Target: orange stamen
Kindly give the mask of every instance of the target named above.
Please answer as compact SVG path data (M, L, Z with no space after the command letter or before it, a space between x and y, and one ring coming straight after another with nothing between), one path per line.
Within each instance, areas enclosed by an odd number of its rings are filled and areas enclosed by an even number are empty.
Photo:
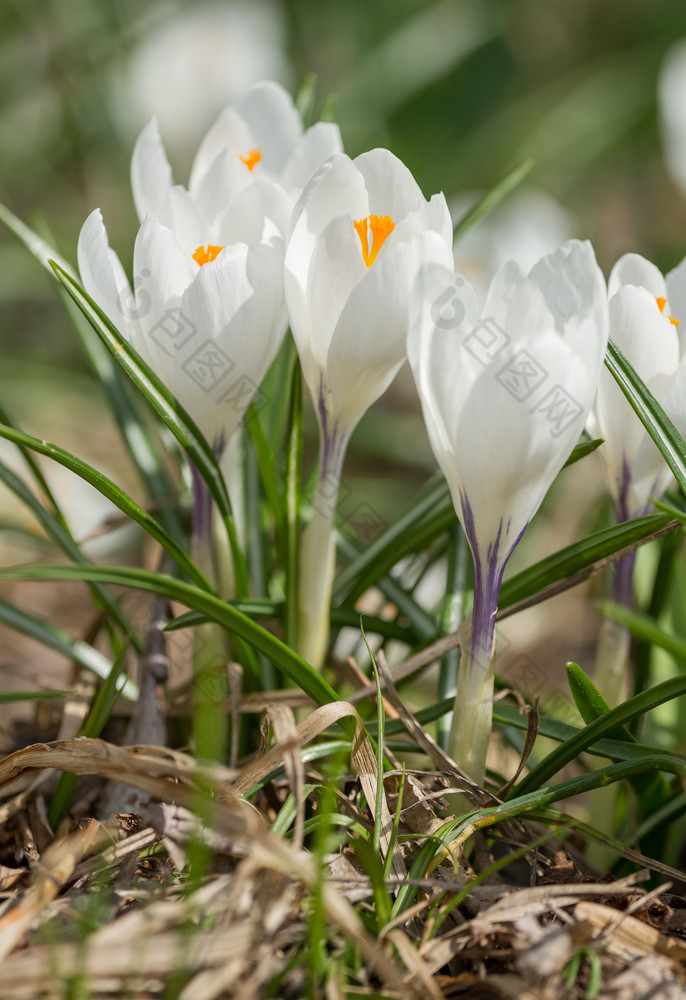
M372 266L381 248L390 234L396 227L390 216L371 215L361 220L354 221L354 227L360 239L363 259L368 268ZM372 240L371 251L369 247L369 232L371 230Z
M656 300L659 309L661 313L664 311L666 304L666 298L662 297L657 297ZM675 327L679 326L680 321L670 316L669 315L669 320Z
M212 261L216 258L223 248L222 246L216 246L208 244L205 248L204 246L199 246L192 255L193 259L201 266Z
M252 171L258 162L262 159L262 155L260 151L256 149L248 151L247 155L240 155L239 158L242 163L247 167L249 171Z

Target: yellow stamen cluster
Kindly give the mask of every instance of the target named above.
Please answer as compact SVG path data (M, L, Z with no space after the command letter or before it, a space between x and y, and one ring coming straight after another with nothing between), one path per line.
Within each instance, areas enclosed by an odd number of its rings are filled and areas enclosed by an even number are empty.
M363 260L368 268L372 266L382 246L396 225L389 216L370 215L353 223L361 243ZM372 239L370 250L369 241L369 234L370 230Z
M201 266L212 261L216 258L223 248L222 246L216 246L208 244L207 246L199 246L192 255L193 259Z
M660 312L663 313L666 305L666 298L662 297L657 297L656 299ZM669 321L676 327L678 327L680 321L670 316L669 317Z
M256 149L251 149L247 154L239 156L240 161L247 167L249 171L252 171L258 162L262 159L262 155L260 151Z

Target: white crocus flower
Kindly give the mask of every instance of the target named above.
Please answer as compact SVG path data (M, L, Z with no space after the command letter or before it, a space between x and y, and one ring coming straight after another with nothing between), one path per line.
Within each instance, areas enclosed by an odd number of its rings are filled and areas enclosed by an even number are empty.
M111 248L99 209L94 211L82 226L78 247L79 271L86 290L180 401L200 428L217 456L222 454L277 351L285 332L282 304L282 241L269 221L262 219L263 230L259 239L197 247L193 254L181 246L171 231L150 214L137 233L134 248L134 289L129 283L119 259Z
M480 318L472 289L463 278L436 264L422 269L415 288L408 351L432 448L450 487L455 507L473 554L475 584L469 648L463 650L450 743L452 756L474 781L482 782L492 715L495 618L502 577L508 559L578 439L593 401L608 337L606 284L589 243L571 241L537 263L527 277L513 261L500 268L491 283Z
M283 242L270 220L252 218L243 229L233 226L234 242L197 247L194 253L182 246L171 231L150 214L139 229L134 245L134 285L132 289L117 255L111 249L99 209L86 219L79 238L78 261L83 286L193 418L219 459L238 427L283 339L285 328L283 300ZM211 540L211 501L203 483L195 476L193 537L195 558L210 572L214 571ZM254 242L249 238L262 228Z
M319 464L312 519L302 539L300 585L299 651L310 662L320 667L328 640L329 607L335 557L332 528L343 460L351 433L364 412L386 390L405 358L410 292L419 267L432 260L450 266L452 231L446 200L441 193L426 201L408 169L386 149L376 149L351 160L343 155L333 156L309 181L293 213L285 260L285 291L291 327L317 415L320 434Z
M626 254L618 260L611 272L608 284L610 336L681 433L686 433L686 359L680 361L680 317L686 322L686 260L665 278L654 264L637 254ZM595 408L588 422L591 432L604 439L598 453L603 457L618 523L640 516L650 511L652 497L660 497L671 481L672 474L658 449L609 371L601 371ZM595 675L598 688L612 707L627 697L630 636L627 627L604 618L598 638ZM631 552L614 567L613 600L628 607L633 606L633 580L634 556Z
M637 254L626 254L618 260L611 272L608 284L610 336L682 434L686 432L686 359L682 363L679 338L681 321L686 322L686 260L665 278L652 263ZM671 473L662 456L610 373L605 369L601 374L596 402L590 425L594 432L605 440L599 451L604 458L618 522L645 514L650 509L650 496L659 497L671 482Z
M140 221L150 212L177 234L180 240L198 245L200 228L204 231L225 213L232 211L234 201L247 187L253 187L253 201L259 213L272 218L281 233L285 235L292 206L308 179L325 160L342 149L339 127L331 123L319 122L305 131L299 114L289 94L278 84L267 81L251 87L230 107L224 111L202 140L192 166L188 188L174 184L171 169L162 142L156 120L152 119L139 135L132 158L131 177L134 200Z

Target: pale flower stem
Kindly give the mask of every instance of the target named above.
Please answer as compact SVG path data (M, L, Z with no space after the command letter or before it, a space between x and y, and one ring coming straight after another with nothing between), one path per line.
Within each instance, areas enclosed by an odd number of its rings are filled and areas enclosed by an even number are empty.
M459 669L455 705L449 743L450 755L472 780L482 785L485 776L486 756L492 723L495 647L495 624L502 569L489 563L485 568L475 558L475 576L474 597L468 646L462 653Z
M318 670L323 664L329 640L330 607L335 565L335 542L334 525L342 465L348 441L334 435L329 436L322 430L320 440L320 451L318 472L312 504L312 516L301 537L298 589L298 611L296 652Z

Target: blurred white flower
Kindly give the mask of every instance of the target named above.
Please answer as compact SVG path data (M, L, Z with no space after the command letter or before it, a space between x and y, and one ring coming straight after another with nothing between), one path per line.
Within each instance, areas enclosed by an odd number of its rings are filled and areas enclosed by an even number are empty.
M301 552L299 650L308 661L319 667L326 651L331 586L334 566L333 524L342 465L350 434L367 408L386 390L405 358L410 294L419 267L432 260L450 267L452 228L444 195L438 194L427 201L408 169L386 149L375 149L352 160L342 154L329 159L308 183L294 211L285 257L285 289L291 327L318 419L320 436L319 464L312 519L303 537Z
M608 282L610 337L623 353L681 433L686 433L686 359L682 360L679 339L682 323L686 324L686 259L665 278L653 264L639 255L631 253L620 258L613 268ZM650 506L649 497L662 495L671 480L671 473L662 456L609 371L603 369L600 376L597 400L590 421L591 431L605 440L599 452L604 459L618 520L622 521L646 513Z
M251 85L265 79L274 79L287 86L293 84L293 74L286 51L287 31L281 4L270 0L225 0L220 2L183 6L171 3L160 3L144 9L146 14L135 27L135 36L141 39L124 65L120 67L112 86L112 111L127 141L155 114L171 148L179 154L194 145L220 111Z
M488 738L491 728L495 618L503 573L508 559L578 439L593 402L608 335L606 286L590 244L571 241L537 263L528 276L513 261L503 266L491 282L483 309L479 312L473 290L463 278L437 264L428 265L419 273L412 305L408 355L417 386L432 449L450 487L454 505L472 551L475 579L470 645L462 654L450 749L457 762L476 782L483 779Z
M489 284L497 269L509 260L515 261L526 273L544 256L551 253L572 235L572 219L556 200L542 190L530 189L514 192L485 217L477 222L462 236L456 239L454 246L455 271L467 279L475 292L479 303L483 302ZM478 200L479 194L469 193L451 201L450 206L454 225L461 220Z
M663 63L658 82L658 105L666 163L675 182L686 192L686 40L681 40L669 50Z
M152 119L140 133L132 154L131 179L134 200L140 222L150 212L173 231L183 246L194 247L212 240L231 241L232 226L254 233L266 214L285 237L293 204L308 179L327 158L341 150L340 132L333 123L318 122L306 131L290 95L275 82L265 81L250 87L231 107L224 110L202 140L192 165L188 189L174 183L156 119Z

